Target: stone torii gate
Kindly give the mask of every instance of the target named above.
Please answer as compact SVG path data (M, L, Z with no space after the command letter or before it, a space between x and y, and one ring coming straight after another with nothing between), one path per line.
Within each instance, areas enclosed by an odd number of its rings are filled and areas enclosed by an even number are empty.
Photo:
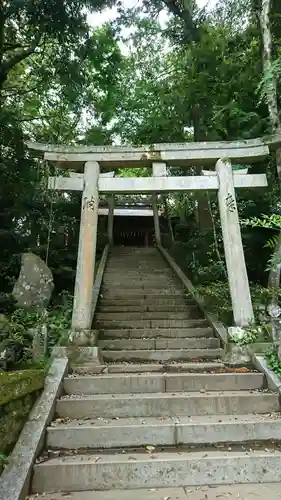
M152 194L156 245L161 246L161 240L157 202L157 193L210 190L217 191L225 254L235 325L243 327L249 324L254 318L249 285L246 268L238 216L235 192L235 188L244 188L267 187L266 174L254 174L236 173L232 171L232 163L237 164L241 163L249 165L266 159L269 154L269 144L272 148L281 142L280 138L273 138L268 145L261 139L230 142L194 143L172 144L155 144L151 146L134 147L126 146L57 146L35 143L28 143L28 147L36 156L43 155L44 159L56 163L60 166L76 170L84 169L83 173L71 173L69 177L49 177L49 189L68 191L82 191L80 233L72 321L72 330L86 330L91 328L95 261L99 198L99 193L109 195L108 233L109 244L112 244L112 239L114 208L114 194ZM136 178L118 178L111 174L100 173L101 168L111 169L143 166L152 168L152 177ZM170 167L185 167L199 165L205 168L211 168L215 165L214 175L186 176L167 176L166 165Z

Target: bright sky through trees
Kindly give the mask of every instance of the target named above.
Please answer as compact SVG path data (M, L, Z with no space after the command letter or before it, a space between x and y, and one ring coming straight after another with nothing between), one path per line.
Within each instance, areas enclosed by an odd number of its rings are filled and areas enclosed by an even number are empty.
M115 7L111 9L105 9L100 13L97 12L89 15L88 19L89 23L93 26L97 26L101 25L106 22L110 21L116 18L117 16L117 8ZM210 7L214 5L216 1L217 0L197 0L197 3L199 7L209 6ZM135 5L136 4L136 0L124 0L123 4L127 7L131 7Z

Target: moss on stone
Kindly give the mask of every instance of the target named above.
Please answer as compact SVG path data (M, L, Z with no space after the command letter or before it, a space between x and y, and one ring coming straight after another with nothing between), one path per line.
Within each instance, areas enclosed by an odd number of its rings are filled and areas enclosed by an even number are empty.
M40 391L44 386L44 372L41 370L25 370L5 373L7 372L0 373L0 453L5 454L9 453L16 442L21 431L27 419L29 413Z
M22 429L30 411L39 393L35 392L34 393L25 395L25 396L19 399L12 401L3 407L2 408L2 413L0 417L0 453L6 454L10 452L18 437L20 432Z
M11 401L22 397L26 395L34 392L44 387L44 372L40 370L21 370L23 371L7 372L0 373L0 407L7 404Z

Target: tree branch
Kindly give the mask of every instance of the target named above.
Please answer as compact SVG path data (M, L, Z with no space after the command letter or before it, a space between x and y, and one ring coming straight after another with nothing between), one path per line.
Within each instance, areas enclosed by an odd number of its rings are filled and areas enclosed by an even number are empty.
M15 44L8 43L4 43L3 48L3 53L14 50L19 49L23 49L28 47L28 45L23 45L20 43L13 43Z
M18 87L5 87L3 88L3 92L10 94L24 95L29 93L32 92L38 91L38 85L35 85L37 86L28 89L22 90L20 86Z
M3 3L1 1L0 4L0 66L1 64L3 59L4 37L4 30L5 20Z
M0 66L0 86L2 87L3 83L7 80L9 72L20 62L27 58L28 57L33 53L34 53L39 43L41 36L39 35L34 41L32 45L29 47L20 51L15 54L10 58L8 60L2 61L2 62Z
M190 41L196 41L198 38L198 29L195 25L193 18L193 13L190 7L186 6L182 3L178 3L177 0L163 0L163 2L170 11L174 16L180 18L184 23L185 30L185 34L186 38Z

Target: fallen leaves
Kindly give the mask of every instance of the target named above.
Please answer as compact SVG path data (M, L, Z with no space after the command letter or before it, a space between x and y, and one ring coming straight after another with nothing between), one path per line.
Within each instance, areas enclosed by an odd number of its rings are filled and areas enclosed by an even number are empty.
M149 453L153 453L151 452L155 451L155 447L156 446L148 445L147 444L146 449Z

